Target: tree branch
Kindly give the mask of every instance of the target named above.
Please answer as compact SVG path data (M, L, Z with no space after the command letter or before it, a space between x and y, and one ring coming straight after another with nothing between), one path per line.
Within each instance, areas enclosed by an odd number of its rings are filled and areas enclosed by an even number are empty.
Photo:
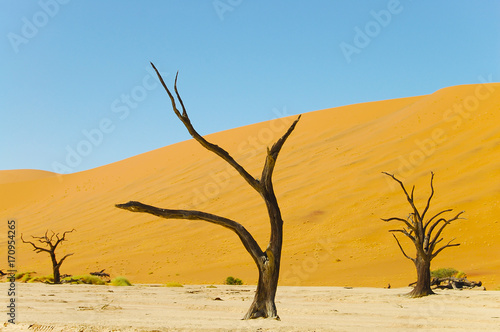
M400 232L404 234L406 236L412 240L412 242L415 242L416 239L409 233L408 233L406 229L401 230L397 229L393 230L389 230L389 232Z
M271 149L267 148L267 155L261 178L261 183L264 183L264 185L272 185L271 179L272 175L278 155L282 147L287 139L294 130L296 125L302 116L300 114L297 119L293 122L285 134L277 141L272 145Z
M426 238L429 238L429 241L432 236L432 233L437 225L441 222L445 222L445 224L447 220L444 218L440 218L432 224L427 233ZM437 236L436 237L437 239Z
M48 240L50 240L48 236L48 231L47 229L44 235L45 236L31 236L32 238L37 240L41 243L46 243L51 242ZM52 234L51 236L52 238L54 234Z
M161 75L153 63L151 64L157 75L160 81L170 98L174 112L186 128L192 137L208 150L216 154L232 166L257 192L261 193L261 186L259 181L252 176L239 164L231 157L227 151L217 145L210 143L195 130L191 123L177 88L177 74L175 79L174 88L175 91L183 110L182 115L178 109L177 110L175 99L165 83Z
M59 238L59 234L57 232L56 236L57 240L55 244L53 245L54 249L60 244L58 243L60 243L66 240L65 237L67 233L70 233L77 230L73 229L70 231L65 231L62 236L63 237ZM52 243L52 239L50 242Z
M39 247L32 242L30 241L25 241L23 238L23 234L21 234L21 239L23 243L30 244L34 247L34 251L38 253L41 252L49 252L50 254L50 250L45 248ZM36 238L38 237L33 237L33 236L31 237ZM40 241L41 243L41 240Z
M72 253L65 255L62 259L61 258L57 264L59 266L61 266L64 260L68 257L74 254L75 253Z
M439 229L432 240L431 239L429 251L431 254L434 250L437 243L438 242L436 242L442 232L446 226L450 224L453 221L457 220L462 213L464 213L464 211L461 211L454 217L450 219L445 221L441 227ZM437 225L440 221L445 220L442 218L437 221L436 221L435 225ZM430 230L429 232L429 239L430 237ZM431 227L432 229L434 228L432 227Z
M382 218L380 219L386 222L395 221L400 221L402 222L409 228L413 231L416 232L416 227L415 227L406 220L402 218L394 217L393 217L386 219Z
M438 213L428 220L425 225L423 229L424 231L425 232L429 224L436 218L440 215L444 213L452 211L454 209L447 209ZM428 234L429 234L433 231L431 229ZM431 227L432 229L432 226Z
M431 172L431 179L430 181L431 193L429 197L425 208L421 216L422 221L423 220L430 206L430 203L432 198L434 194L434 190L433 183L434 174L435 173Z
M183 101L179 93L177 87L177 83L178 73L177 71L174 83L174 89L177 97L180 103L183 110L183 114L182 112L183 117L187 118L188 117L187 112L184 105ZM155 66L151 63L153 66L153 67ZM156 72L156 68L154 68L155 70ZM158 71L157 72L158 74Z
M407 255L401 245L399 241L395 235L393 234L392 234L396 241L401 251L405 257L414 262L415 262L415 259Z
M431 259L437 256L440 252L446 248L451 247L459 246L460 244L458 243L454 244L450 244L451 242L455 240L455 238L451 240L447 244L440 248L434 253L433 252L432 257Z
M262 264L262 259L265 255L251 234L240 224L232 220L222 217L200 211L190 210L177 210L163 209L141 203L135 201L131 201L127 203L114 205L118 208L134 212L148 213L160 217L167 219L177 219L202 220L222 226L231 230L238 235L246 249L259 266Z
M414 203L413 198L414 187L413 187L411 195L411 198L407 191L403 183L392 174L385 172L381 172L391 177L397 182L399 183L402 189L406 196L407 200L410 204L414 211L414 213L418 220L421 220L421 218L417 208L416 207Z

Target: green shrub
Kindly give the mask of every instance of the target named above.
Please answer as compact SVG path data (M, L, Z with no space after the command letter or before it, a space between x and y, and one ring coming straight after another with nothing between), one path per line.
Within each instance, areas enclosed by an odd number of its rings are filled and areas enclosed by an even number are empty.
M120 276L118 276L111 281L111 285L116 286L132 286L132 285L128 279L124 277Z
M213 285L208 285L210 286L206 286L206 288L217 288L217 287Z
M231 276L230 276L226 278L225 284L230 285L242 285L243 283L241 279L235 278Z
M79 276L75 276L64 278L63 281L74 284L84 284L101 285L105 285L105 283L102 279L97 276L89 275L83 275Z
M20 281L21 282L25 283L30 281L32 278L31 273L28 272L28 273L21 274L23 275L19 277L21 278L18 278Z
M441 268L430 272L431 273L431 277L444 278L450 277L461 278L465 278L466 274L453 268Z
M32 278L31 274L27 273L23 275L19 280L21 282L25 283L30 282L33 277Z
M33 271L29 272L15 273L15 278L19 281L17 282L28 283L42 282L45 283L53 283L54 280L52 275L40 276L32 276L37 273Z
M32 274L36 274L36 272L32 271L28 272L20 272L15 274L15 279L20 281L21 282L25 283L29 281L32 277Z
M169 282L165 284L165 287L183 287L183 285L177 282Z
M49 275L45 276L40 276L32 277L28 280L25 282L30 283L40 282L47 283L53 283L54 281L53 277L52 275Z

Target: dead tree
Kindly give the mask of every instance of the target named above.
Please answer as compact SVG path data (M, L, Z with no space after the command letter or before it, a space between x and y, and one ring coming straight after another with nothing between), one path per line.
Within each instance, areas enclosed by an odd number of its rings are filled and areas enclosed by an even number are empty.
M106 270L104 269L99 272L90 272L90 275L97 276L103 278L110 278L110 275L109 274L104 272Z
M446 278L433 278L432 281L432 285L440 289L460 289L469 288L471 289L475 287L479 287L483 286L481 281L477 282L473 281L470 281L466 278L444 277Z
M251 319L261 317L279 319L275 304L275 296L277 288L279 275L283 236L283 221L273 187L272 176L278 155L286 140L291 134L300 118L300 116L293 122L287 131L270 149L268 148L263 170L260 179L253 177L224 149L205 140L193 127L187 113L183 102L177 89L177 74L175 79L174 90L182 109L182 113L178 110L175 99L155 66L151 63L170 99L174 113L184 125L195 140L208 150L216 154L233 167L250 186L260 194L266 204L271 226L270 239L266 249L262 250L252 235L239 223L227 218L196 210L178 210L164 209L133 201L123 204L117 204L116 207L134 212L140 212L152 214L167 219L180 219L201 220L216 224L229 229L237 234L245 248L256 263L259 273L258 285L253 302L243 319Z
M52 234L50 236L48 229L43 236L39 237L32 236L33 239L35 239L43 245L44 247L39 246L33 242L29 241L25 241L21 233L21 240L25 243L31 244L33 247L35 252L39 253L42 252L46 252L50 254L52 264L54 284L60 284L61 282L60 268L65 259L74 254L72 253L68 254L58 261L57 261L55 252L57 248L62 242L66 240L65 235L76 230L74 228L73 230L64 232L60 238L58 232L57 234L52 231L51 230Z
M442 215L453 210L447 209L439 212L426 220L426 215L429 209L431 200L434 194L433 182L434 174L432 171L430 183L431 192L423 212L419 212L414 202L414 186L409 194L402 182L393 175L388 173L383 172L399 183L412 209L412 211L406 219L397 217L394 217L382 220L387 222L392 221L398 221L404 224L402 229L396 229L390 230L404 256L409 259L415 264L417 272L417 282L415 287L408 295L411 297L420 297L434 294L431 288L431 282L430 267L432 259L436 257L440 252L449 247L459 246L459 243L452 243L454 239L438 248L437 245L443 240L441 234L445 227L459 218L464 211L462 211L450 219L446 219ZM395 235L397 232L402 233L412 241L416 249L416 257L414 258L407 255L398 239Z

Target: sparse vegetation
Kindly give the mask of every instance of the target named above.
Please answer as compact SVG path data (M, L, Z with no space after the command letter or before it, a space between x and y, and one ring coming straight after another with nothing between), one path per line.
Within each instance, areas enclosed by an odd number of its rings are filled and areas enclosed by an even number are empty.
M27 274L21 275L23 276L19 278L19 281L25 283L29 281L29 279L30 281L32 277L30 273L25 273Z
M62 282L66 283L75 284L84 284L101 285L105 285L105 282L100 278L96 276L90 275L83 275L79 276L75 276L67 277L62 279Z
M52 275L48 275L46 276L37 276L29 278L27 278L25 282L30 283L40 282L41 283L54 283L54 279Z
M31 279L31 275L37 273L33 271L29 271L31 272L19 272L15 274L15 279L18 280L20 281L18 282L27 282L27 280Z
M41 282L46 283L53 283L54 279L52 275L40 276L32 276L37 273L33 271L29 271L31 272L26 272L16 273L15 276L16 280L18 280L18 282L27 283Z
M183 285L177 282L169 282L165 284L165 287L183 287Z
M241 279L232 277L233 276L230 276L226 278L225 284L230 285L242 285L243 283L243 281Z
M101 285L106 285L109 281L104 280L100 277L95 275L85 274L86 275L70 276L61 278L61 283L74 284L82 284ZM34 283L38 282L43 283L54 283L54 279L53 275L39 276L35 276L36 272L31 271L29 272L22 272L16 273L15 277L18 282L25 283ZM111 285L116 286L130 286L132 285L128 279L124 277L120 276L115 278L111 281Z
M217 287L213 285L208 285L210 286L206 286L206 288L217 288Z
M122 276L118 276L111 281L111 285L116 286L132 286L131 282L126 278Z

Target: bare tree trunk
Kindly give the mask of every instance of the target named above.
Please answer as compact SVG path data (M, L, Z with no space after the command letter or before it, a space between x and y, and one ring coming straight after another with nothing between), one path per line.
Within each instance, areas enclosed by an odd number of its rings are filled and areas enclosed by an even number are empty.
M259 267L259 279L254 299L248 311L243 319L251 319L263 317L264 318L272 318L280 320L275 304L275 296L276 294L279 276L279 263L272 259L270 259L261 267Z
M250 319L262 317L280 320L275 304L275 297L278 285L281 257L283 238L283 222L276 197L275 197L270 178L262 183L266 189L263 194L271 221L271 236L268 247L265 253L266 259L262 264L258 264L259 276L256 292L253 302L243 319Z
M60 266L57 261L54 253L51 253L50 255L51 257L53 269L53 274L54 284L59 284L61 283L60 278Z
M275 298L279 277L283 237L283 222L280 209L275 195L271 177L278 154L274 146L268 153L268 155L261 179L262 187L261 195L265 201L270 220L271 230L270 240L267 248L264 254L266 258L262 264L257 264L259 271L259 278L256 293L252 304L243 319L249 319L262 317L280 320L275 305ZM282 144L284 140L282 139L277 143Z
M434 293L431 289L430 261L430 259L422 256L418 255L415 261L415 264L417 272L417 283L413 290L407 295L414 298L421 297L434 294Z

